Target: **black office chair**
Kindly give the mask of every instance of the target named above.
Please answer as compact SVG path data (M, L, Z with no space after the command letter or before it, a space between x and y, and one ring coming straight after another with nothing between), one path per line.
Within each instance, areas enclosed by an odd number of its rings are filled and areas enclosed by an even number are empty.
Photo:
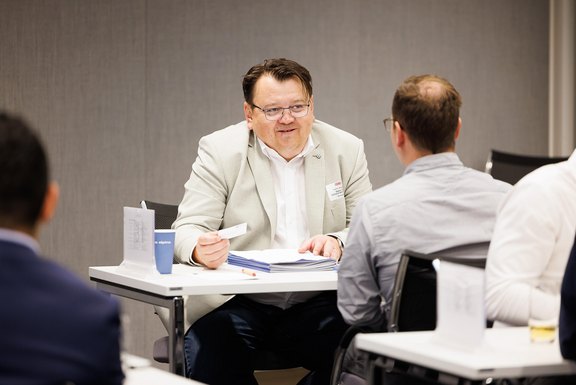
M446 261L477 267L484 268L489 245L489 241L455 247L431 254L424 254L407 250L403 252L398 265L393 286L390 316L386 323L386 330L381 331L394 332L434 330L436 326L436 286L437 282L436 269L433 264L435 260ZM331 380L331 385L351 385L360 384L364 381L351 373L345 373L343 366L347 349L357 333L366 331L361 328L352 326L345 333L335 353L335 360ZM416 379L410 379L409 382L416 384L421 382ZM397 372L402 368L390 368ZM390 382L394 383L397 379L390 378Z
M178 210L178 205L167 204L161 203L145 200L144 199L141 203L142 208L150 209L155 211L154 218L155 216L155 229L170 229L177 216Z
M177 216L178 212L178 206L174 205L161 203L146 200L142 200L141 206L155 211L155 229L167 229L171 227ZM263 351L258 353L256 360L257 364L257 370L276 370L300 367L299 363L280 356L272 351ZM164 336L154 341L153 352L153 357L155 361L162 363L169 363L169 354L168 350L169 343L168 336ZM155 306L155 312L160 318L166 328L167 314L165 309ZM222 296L223 298L230 296Z
M429 254L423 254L407 250L403 254L399 263L393 288L391 309L387 327L387 332L434 330L436 326L436 301L437 295L436 288L437 280L436 269L432 263L436 260L445 261L481 268L485 267L486 259L489 243L482 243L463 246L437 253Z
M509 183L514 184L524 176L534 170L542 166L567 160L567 157L557 157L537 156L514 154L500 151L492 149L485 167L485 171L490 174L495 178Z

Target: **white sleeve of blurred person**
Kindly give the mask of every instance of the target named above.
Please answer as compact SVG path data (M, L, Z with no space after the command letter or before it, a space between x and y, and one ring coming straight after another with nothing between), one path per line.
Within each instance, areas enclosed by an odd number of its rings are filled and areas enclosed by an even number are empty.
M522 326L527 324L529 319L547 320L558 317L560 305L560 287L566 263L573 241L573 236L576 225L576 157L573 155L568 162L543 167L529 174L515 185L500 207L487 261L486 272L486 305L488 318L505 324Z

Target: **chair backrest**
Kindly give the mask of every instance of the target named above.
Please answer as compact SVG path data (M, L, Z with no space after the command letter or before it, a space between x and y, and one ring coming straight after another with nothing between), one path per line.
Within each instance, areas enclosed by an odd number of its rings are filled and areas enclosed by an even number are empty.
M141 201L141 207L156 211L155 212L155 229L170 229L177 216L178 212L178 205L174 205L161 203L145 200Z
M397 269L393 290L390 317L387 323L387 332L431 330L436 328L436 271L433 265L433 261L438 259L471 266L484 268L489 245L489 241L453 247L433 254L423 254L407 250L403 252ZM335 358L330 385L362 383L363 379L345 371L343 367L348 348L355 335L360 332L373 332L359 327L351 326L341 339L335 353ZM389 378L391 384L393 379Z
M460 246L432 254L423 254L407 250L402 254L396 274L393 288L391 309L387 327L388 332L434 330L436 326L436 295L437 277L436 270L433 264L434 260L443 260L471 266L484 268L485 266L489 242L480 243Z
M486 165L485 171L490 174L495 178L509 183L514 184L524 176L534 170L542 166L567 160L567 157L558 157L536 156L524 155L508 153L492 149Z

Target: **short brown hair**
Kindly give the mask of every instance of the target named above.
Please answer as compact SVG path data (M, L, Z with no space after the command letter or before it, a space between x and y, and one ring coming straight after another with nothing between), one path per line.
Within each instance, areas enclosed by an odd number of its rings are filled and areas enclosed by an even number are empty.
M458 126L459 110L462 104L461 96L451 83L442 77L427 74L407 78L399 87L395 93L392 105L393 118L397 121L410 138L413 144L420 149L438 153L446 151L454 147L455 143L455 133Z
M294 61L283 58L265 59L263 62L250 68L243 78L242 86L245 100L249 105L253 106L253 94L255 85L258 79L264 75L270 75L275 79L279 81L283 81L294 78L298 79L305 90L309 99L312 95L312 79L310 73L306 68Z

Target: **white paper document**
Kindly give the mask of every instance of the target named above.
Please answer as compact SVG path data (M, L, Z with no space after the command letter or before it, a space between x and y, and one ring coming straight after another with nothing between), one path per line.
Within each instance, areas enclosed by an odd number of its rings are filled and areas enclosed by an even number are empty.
M479 268L449 262L441 260L437 278L437 312L438 320L435 334L440 342L472 349L480 345L482 341L486 324L484 301L484 270Z
M247 223L242 223L237 225L223 229L219 230L218 232L219 236L223 239L229 239L245 234L247 231Z
M299 253L297 249L269 249L265 250L229 251L228 264L236 266L268 272L311 271L334 270L337 264L335 260L326 257L315 255L311 252Z
M118 267L123 271L129 273L134 273L139 275L158 274L156 267L154 256L154 228L155 224L154 215L154 211L138 208L124 207L123 244L123 259L122 264Z

